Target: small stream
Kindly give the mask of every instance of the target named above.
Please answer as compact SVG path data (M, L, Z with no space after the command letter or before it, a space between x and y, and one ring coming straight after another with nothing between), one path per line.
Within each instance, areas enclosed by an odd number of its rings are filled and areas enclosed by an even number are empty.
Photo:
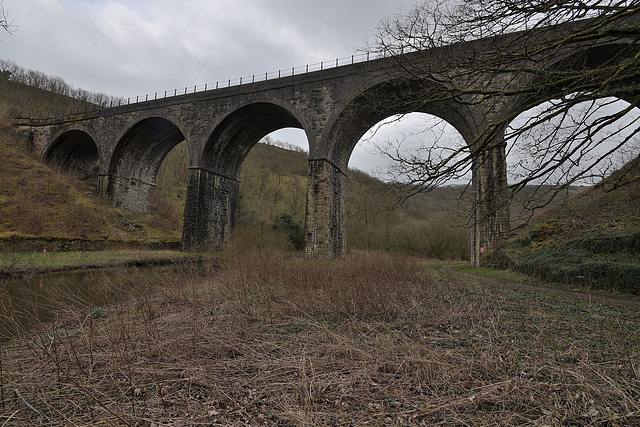
M143 267L119 267L46 273L14 278L0 279L0 342L9 340L20 330L28 330L36 323L53 321L56 311L67 305L86 307L88 316L94 310L95 315L100 315L102 306L120 300L124 297L146 292L157 287L196 277L204 277L211 273L211 267L205 263L186 264Z

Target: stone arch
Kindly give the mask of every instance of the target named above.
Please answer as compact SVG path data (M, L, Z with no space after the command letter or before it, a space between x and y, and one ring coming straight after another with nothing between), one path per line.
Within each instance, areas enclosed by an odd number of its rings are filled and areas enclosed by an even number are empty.
M204 148L201 158L201 166L217 173L237 180L243 160L254 145L258 143L263 137L277 130L284 128L294 128L303 129L307 133L301 119L290 108L270 102L259 102L245 105L232 111L213 129Z
M425 102L424 99L439 99L433 96L442 92L442 88L422 81L411 81L404 79L386 79L388 80L375 82L338 106L329 120L318 145L311 151L307 206L305 226L305 253L307 257L342 257L346 252L345 203L347 165L352 152L360 138L372 127L384 119L394 115L413 112L427 113L443 119L449 123L467 139L471 137L469 111L463 106L451 101Z
M77 129L64 130L45 148L43 157L46 162L68 174L72 175L79 179L85 179L99 160L99 150L94 137L85 130Z
M107 194L115 206L123 209L144 212L148 210L147 196L151 188L155 187L158 170L166 155L179 143L185 140L183 133L172 121L162 117L152 116L140 120L128 128L116 145L107 168L107 175L108 183L106 187Z
M640 54L640 46L625 40L610 40L603 42L595 42L587 45L569 46L570 50L563 55L560 55L544 68L552 71L565 72L585 72L594 71L601 67L612 66ZM508 125L510 125L524 114L538 108L542 105L567 95L567 88L562 86L546 85L542 77L536 75L523 85L533 87L540 86L546 89L518 96L515 100ZM640 105L640 98L636 89L638 78L632 77L622 78L622 73L619 80L606 85L607 93L599 92L602 96L596 97L590 97L584 101L594 101L603 100L607 98L619 100L633 105L636 112ZM592 87L588 86L588 81L581 81L583 91L588 92L594 89L601 89L602 75L599 79L595 80ZM567 106L572 109L579 104Z
M190 250L218 249L230 241L236 223L239 194L239 177L243 161L251 149L263 137L276 130L289 127L305 129L304 125L292 109L272 102L254 102L233 110L215 126L205 144L198 165L190 169L183 235L183 249Z
M585 47L574 47L567 55L558 55L558 58L544 68L552 71L585 71L594 70L620 59L631 58L640 53L640 48L636 45L619 41L610 43L601 43ZM531 76L527 81L523 81L522 85L533 87L541 86L546 89L520 95L514 101L512 111L513 118L530 109L545 102L553 100L565 93L565 88L551 85L545 85L542 76ZM620 89L615 96L632 104L638 102L636 95L623 90L630 85L637 86L637 80L622 80L612 87Z
M312 153L312 157L319 158L325 158L345 172L352 151L363 135L379 122L395 115L411 113L424 113L440 118L452 126L464 137L466 142L472 142L475 137L470 123L474 120L469 118L473 113L464 105L449 100L435 101L423 101L427 99L434 99L433 95L443 90L435 85L428 85L423 81L389 80L372 86L363 91L340 108L332 118L330 127L324 131L318 152Z

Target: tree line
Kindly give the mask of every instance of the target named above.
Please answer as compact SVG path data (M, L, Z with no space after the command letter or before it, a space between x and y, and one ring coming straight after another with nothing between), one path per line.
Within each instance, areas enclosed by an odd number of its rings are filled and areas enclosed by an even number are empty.
M116 105L124 101L123 98L116 97L102 93L93 92L80 88L76 88L64 81L61 77L53 76L49 76L43 72L24 68L18 65L13 61L0 59L0 79L12 81L24 84L37 89L46 90L53 93L66 96L75 99L91 103L101 107L108 107L112 105Z

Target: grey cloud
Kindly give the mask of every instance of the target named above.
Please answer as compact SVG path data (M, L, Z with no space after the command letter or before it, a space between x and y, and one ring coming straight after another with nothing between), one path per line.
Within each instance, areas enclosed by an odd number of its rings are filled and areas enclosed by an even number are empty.
M75 87L116 96L130 97L244 76L269 72L350 55L361 45L380 20L397 12L401 4L387 0L333 0L313 1L289 0L183 0L179 2L170 0L5 0L4 4L20 29L12 35L6 35L0 44L0 58L15 61L18 65L60 77ZM305 142L294 141L305 147Z

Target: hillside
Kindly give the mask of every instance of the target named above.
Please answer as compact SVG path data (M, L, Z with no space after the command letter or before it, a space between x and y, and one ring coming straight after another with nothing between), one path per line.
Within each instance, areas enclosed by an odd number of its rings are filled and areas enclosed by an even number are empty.
M66 241L76 240L69 249L79 246L111 246L133 241L154 245L180 240L180 233L164 224L161 217L121 211L110 207L95 194L95 189L89 185L59 173L44 165L18 145L7 133L6 129L0 129L0 238L5 241L14 242L26 239L41 238L37 246L47 245L42 240L62 244Z
M165 215L143 215L114 209L96 195L95 187L59 173L43 164L24 148L23 142L11 131L10 119L20 111L30 111L34 114L46 115L62 108L84 108L87 103L6 80L0 79L0 241L6 250L36 248L54 248L67 249L144 244L155 246L178 242L181 235Z
M561 204L537 215L525 231L487 259L489 265L511 268L544 280L579 285L592 288L615 289L640 295L640 156L597 185L570 198Z
M32 87L16 82L8 80L4 78L0 78L0 118L6 121L11 118L22 115L35 116L46 116L70 111L71 110L94 109L99 107L93 104Z
M347 184L347 242L349 250L368 250L401 252L424 257L444 259L469 259L470 237L466 223L469 210L467 203L460 200L463 187L445 187L410 199L398 208L393 208L397 201L392 187L361 171L350 169ZM266 138L267 143L257 144L250 152L243 164L240 180L239 235L248 235L247 240L255 241L262 237L268 240L273 224L284 215L290 216L301 231L304 225L308 161L306 153L278 147L279 142ZM151 201L156 209L181 215L186 189L187 150L184 143L174 148L164 161L158 175L158 190Z

